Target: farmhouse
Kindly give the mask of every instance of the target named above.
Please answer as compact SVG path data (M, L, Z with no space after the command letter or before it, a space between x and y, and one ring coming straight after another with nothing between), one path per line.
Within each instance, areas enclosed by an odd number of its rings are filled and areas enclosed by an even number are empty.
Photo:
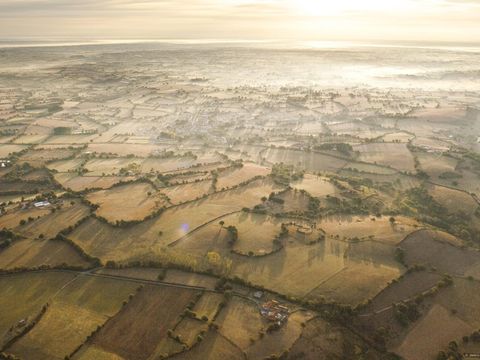
M9 160L4 159L0 159L0 168L4 168L7 167L11 165L11 161Z
M263 317L270 321L275 322L279 325L283 324L287 320L289 315L289 310L287 306L281 305L278 301L274 300L270 300L263 304L260 309L260 312Z

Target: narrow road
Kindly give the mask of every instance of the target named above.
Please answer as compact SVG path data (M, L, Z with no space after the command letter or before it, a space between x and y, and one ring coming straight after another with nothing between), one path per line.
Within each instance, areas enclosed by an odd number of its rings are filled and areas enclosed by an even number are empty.
M0 274L0 277L13 276L21 274L32 273L36 273L59 272L75 274L76 276L71 280L62 286L57 293L64 289L71 283L76 280L80 276L87 276L94 277L111 279L123 281L133 282L141 284L145 284L157 286L171 287L187 289L204 291L213 292L221 292L214 289L198 286L183 284L167 282L158 280L150 280L134 278L120 275L104 274L93 272L103 268L96 268L91 270L83 271L79 271L64 269L55 269L35 270L23 272L12 273L4 274Z
M377 310L371 313L359 314L358 317L369 317L373 315L380 314L393 308L393 305L389 305L391 306L388 306L379 310Z

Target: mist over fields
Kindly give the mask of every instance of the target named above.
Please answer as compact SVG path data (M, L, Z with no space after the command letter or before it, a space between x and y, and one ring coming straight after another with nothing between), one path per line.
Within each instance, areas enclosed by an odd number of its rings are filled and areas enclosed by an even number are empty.
M208 41L107 43L87 41L83 43L0 42L0 297L0 359L48 360L265 359L402 359L411 360L468 358L463 353L480 353L480 47L462 44L298 43Z

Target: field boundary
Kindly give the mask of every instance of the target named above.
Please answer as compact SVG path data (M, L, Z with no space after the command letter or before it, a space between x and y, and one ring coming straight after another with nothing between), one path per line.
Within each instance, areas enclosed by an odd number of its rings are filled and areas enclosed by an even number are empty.
M201 224L190 231L186 234L175 240L171 242L166 246L171 247L172 247L176 245L182 240L186 238L198 230L222 218L233 214L242 212L242 210L237 210L235 211L223 214L206 222L202 224Z

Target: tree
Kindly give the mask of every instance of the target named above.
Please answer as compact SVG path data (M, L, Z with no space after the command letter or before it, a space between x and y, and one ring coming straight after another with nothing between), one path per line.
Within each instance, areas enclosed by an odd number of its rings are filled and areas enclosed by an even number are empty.
M440 351L437 356L437 360L447 360L448 358L445 352L444 351Z
M105 266L108 268L116 268L116 262L112 260L109 260L107 261Z
M221 257L219 253L212 251L207 253L207 259L210 264L213 265L217 266L221 264Z
M405 266L407 266L405 262L405 251L403 248L399 247L398 246L395 250L394 256L396 260L400 263Z
M227 230L230 236L229 240L229 244L232 245L238 240L238 231L236 227L232 225L229 225L227 228Z
M390 224L393 226L395 224L396 220L392 215L389 219Z

